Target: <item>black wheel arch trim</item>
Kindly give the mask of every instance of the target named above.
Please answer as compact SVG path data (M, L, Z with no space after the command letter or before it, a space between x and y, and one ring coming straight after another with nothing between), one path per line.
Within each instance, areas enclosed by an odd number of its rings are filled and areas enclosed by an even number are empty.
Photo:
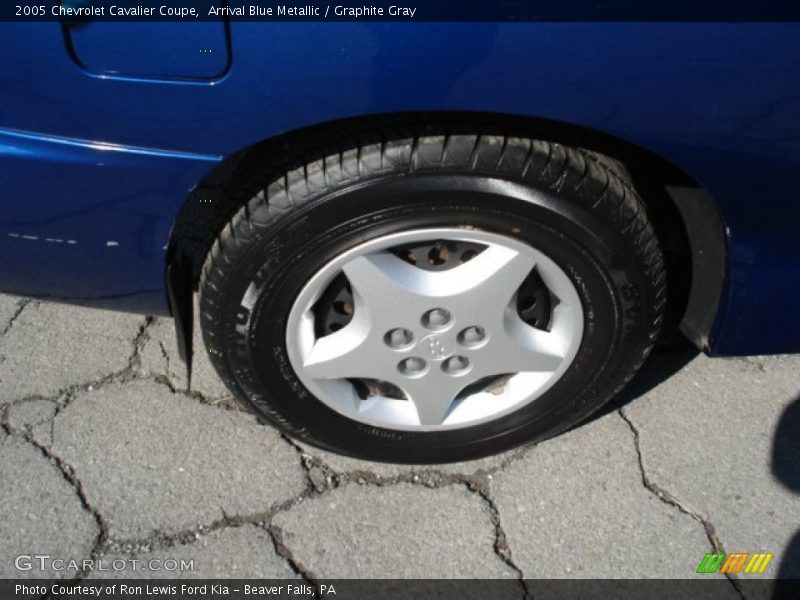
M191 261L185 254L177 257L172 257L168 262L166 274L166 284L170 309L174 322L179 356L186 368L187 380L187 390L191 387L193 348L194 306L193 298L194 284Z
M727 230L716 206L710 195L701 188L670 186L666 188L682 218L688 238L692 264L692 275L686 308L679 325L681 331L699 348L710 354L714 342L712 338L718 314L727 272L728 253L727 248Z

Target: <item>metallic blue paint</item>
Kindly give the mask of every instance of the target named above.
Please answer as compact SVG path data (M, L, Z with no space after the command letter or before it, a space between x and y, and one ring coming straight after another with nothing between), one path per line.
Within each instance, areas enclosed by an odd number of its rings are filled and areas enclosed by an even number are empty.
M181 43L170 46L163 73L156 66L134 78L89 75L71 60L59 23L0 24L0 232L0 290L128 310L166 313L164 248L174 219L189 192L222 157L263 139L301 127L364 114L430 110L486 111L549 119L608 133L664 157L701 183L715 199L727 227L730 255L723 299L711 343L711 352L725 354L800 351L800 312L795 308L800 290L800 242L794 230L800 220L800 204L794 196L800 165L800 29L799 23L413 23L235 23L230 23L230 63L222 78L202 78L219 67L198 65L198 55ZM115 44L141 43L142 27L133 33L112 23L89 23L93 36L114 38Z

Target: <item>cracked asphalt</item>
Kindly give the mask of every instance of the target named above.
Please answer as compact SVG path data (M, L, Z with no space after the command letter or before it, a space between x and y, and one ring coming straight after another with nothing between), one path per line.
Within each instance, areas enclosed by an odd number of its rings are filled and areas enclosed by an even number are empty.
M800 576L800 356L711 359L687 350L653 357L612 407L568 433L539 445L468 463L414 467L366 462L334 455L289 440L242 409L216 377L204 355L199 335L192 392L187 392L170 320L91 310L0 295L0 577L172 576L176 573L16 571L13 558L20 554L46 554L67 559L161 558L194 559L195 571L179 574L186 577L297 578L531 578L692 577L704 554L713 550L775 553L767 575ZM742 597L734 575L729 586L731 597Z

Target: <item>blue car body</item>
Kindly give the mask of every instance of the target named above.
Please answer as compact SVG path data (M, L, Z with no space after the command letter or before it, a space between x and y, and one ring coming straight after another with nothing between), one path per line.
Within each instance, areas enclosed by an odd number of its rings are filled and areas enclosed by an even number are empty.
M169 313L165 274L171 233L190 192L220 163L244 148L290 131L365 115L435 111L515 115L597 132L661 159L700 185L713 201L724 226L725 273L703 344L712 355L800 351L800 235L800 202L796 197L800 162L800 24L781 23L213 23L91 23L69 28L55 22L1 24L0 36L0 291L75 303L155 314Z

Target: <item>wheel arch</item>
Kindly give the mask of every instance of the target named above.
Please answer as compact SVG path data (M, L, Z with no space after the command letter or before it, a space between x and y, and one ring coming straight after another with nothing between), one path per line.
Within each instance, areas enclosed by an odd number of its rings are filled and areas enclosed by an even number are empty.
M190 368L192 351L192 295L197 285L205 258L219 233L234 213L268 180L296 166L310 155L322 156L339 149L350 140L377 142L387 135L440 134L482 131L495 134L522 135L586 149L614 159L631 177L649 210L666 258L669 293L668 319L702 349L708 351L721 298L727 265L726 229L714 200L703 186L675 164L643 147L599 131L551 120L516 115L464 112L409 112L363 116L318 124L268 137L225 158L198 183L186 198L172 227L167 255L166 280L170 306L175 322L181 356Z

